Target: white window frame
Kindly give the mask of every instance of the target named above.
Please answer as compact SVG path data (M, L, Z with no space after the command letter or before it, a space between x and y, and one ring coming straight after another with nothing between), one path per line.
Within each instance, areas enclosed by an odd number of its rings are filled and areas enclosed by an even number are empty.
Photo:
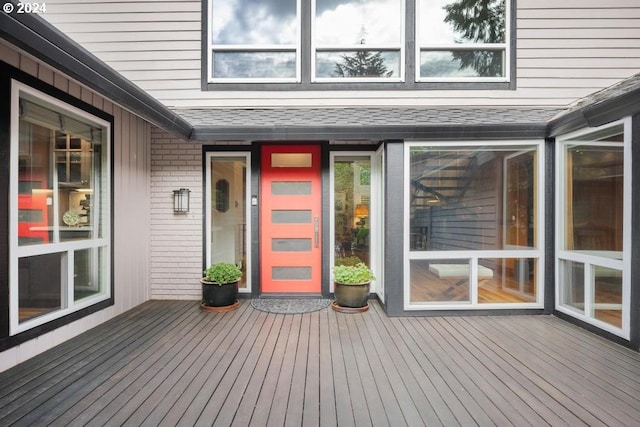
M477 83L496 82L509 82L511 73L511 21L512 17L511 6L511 0L505 0L505 43L459 43L424 45L420 45L420 25L419 21L420 13L420 0L414 0L416 9L415 20L415 82L473 82ZM421 77L420 72L420 54L422 50L433 51L441 51L464 50L476 51L481 50L504 51L504 77Z
M10 131L11 157L10 161L9 242L10 261L9 272L9 332L10 336L23 332L111 298L111 210L110 206L111 196L111 124L83 110L68 104L18 81L11 80L11 120ZM100 189L102 196L93 198L94 212L102 211L101 222L102 236L84 240L61 242L55 236L59 236L59 229L54 229L54 242L42 244L19 246L18 237L18 172L17 168L19 151L19 105L20 93L26 93L56 107L63 112L67 112L106 129L103 141L105 145ZM19 323L19 258L57 253L62 254L62 274L66 274L66 280L61 281L61 308L26 321ZM99 265L103 290L98 294L74 302L74 252L85 249L103 250L103 263ZM54 208L54 225L59 223L56 210ZM55 206L57 197L53 197ZM99 207L96 203L102 203Z
M378 155L377 152L367 151L332 151L330 154L330 189L329 193L330 219L330 235L329 244L331 249L330 254L330 267L335 265L335 213L335 164L336 158L347 157L354 157L369 158L371 175L370 178L370 206L368 220L370 230L369 234L370 242L370 264L376 278L376 280L372 281L370 291L380 294L384 293L382 275L383 271L381 265L384 259L381 252L383 246L379 244L382 240L382 236L383 230L379 227L381 223L381 213L382 200L380 172L379 168L373 166ZM330 284L330 292L334 291L333 275L330 273L331 277Z
M214 44L212 38L212 32L210 23L213 22L213 0L208 0L207 46L207 78L209 83L245 83L249 82L266 83L297 83L301 82L301 35L302 31L301 6L301 0L296 0L296 7L297 35L295 44L281 45L222 45ZM264 53L285 51L295 53L296 61L295 78L218 78L214 77L213 62L214 51L221 52L266 52Z
M522 146L536 147L537 151L536 174L536 218L537 242L534 248L523 249L443 251L410 251L410 197L404 197L404 224L403 233L404 237L404 310L408 311L425 310L489 310L522 309L544 309L544 255L545 241L544 237L545 221L544 213L545 205L544 191L545 187L544 165L545 151L544 140L518 140L516 141L466 141L444 142L418 141L406 143L404 151L404 192L410 191L410 152L412 147L421 147L425 146L452 149L458 147L479 147L490 146L517 150ZM478 303L478 260L484 258L523 258L536 259L536 302L528 303ZM470 264L469 288L470 296L469 302L421 302L411 303L410 270L410 261L415 260L450 260L452 259L468 260Z
M352 90L360 84L365 88L381 89L387 86L395 90L412 90L426 88L438 83L471 84L499 84L512 83L512 72L514 56L512 42L512 3L516 0L505 0L505 43L475 43L436 45L419 45L418 13L407 16L409 10L419 11L419 0L402 0L402 24L400 46L380 44L363 45L368 51L400 51L400 75L396 77L316 77L316 52L333 51L358 50L364 48L361 44L330 46L318 46L314 36L316 0L297 0L297 11L298 33L296 43L287 45L221 45L213 43L211 25L213 14L212 0L205 0L207 4L207 22L202 26L207 34L205 55L207 64L202 66L206 71L206 85L229 85L232 89L243 90L252 89L242 84L251 83L273 85L273 90L280 90L279 85L286 90L307 90L324 85L331 85L331 89L344 86L345 90ZM495 50L504 51L504 77L420 77L420 49L447 51L464 49L473 50ZM270 52L285 51L296 52L296 78L269 78L213 77L213 55L214 51L255 52ZM407 66L408 59L412 61L413 73ZM407 33L413 33L414 40L407 40ZM413 26L413 31L409 31L408 26ZM505 84L504 89L512 88ZM264 86L255 86L262 90ZM306 24L310 28L302 28Z
M631 144L632 132L632 122L630 117L598 127L582 129L557 138L555 171L556 175L556 232L555 306L556 310L625 339L630 339L631 267L631 210L632 190L631 186L632 166ZM623 249L620 259L599 256L578 251L564 250L565 244L566 226L565 221L567 184L565 171L566 159L566 145L581 137L588 137L592 134L614 128L621 125L623 129L624 172L623 185ZM594 282L593 267L604 267L622 271L622 327L619 328L590 316L594 308L594 303L592 299ZM563 289L561 281L561 261L573 261L584 265L584 293L584 314L570 306L562 305L561 293ZM606 145L609 143L593 141L597 145ZM611 143L611 145L620 146L620 143Z
M311 82L325 83L332 82L337 83L360 82L373 83L396 82L403 82L405 79L405 68L406 24L405 20L406 12L406 0L400 0L400 5L401 9L400 14L400 30L401 36L399 41L399 45L367 44L331 45L319 46L316 40L315 34L316 22L316 0L311 0L312 5L310 14L311 14ZM345 51L359 51L357 50L378 51L395 51L399 52L399 77L316 77L316 56L318 52Z
M205 153L205 198L204 202L205 212L205 257L207 265L210 263L212 251L211 244L211 213L213 208L211 204L214 183L211 182L211 160L214 158L244 158L246 163L245 174L246 191L245 195L246 217L245 247L247 248L245 263L246 275L245 273L246 286L238 289L238 293L245 293L250 294L252 290L252 252L251 247L252 225L252 211L251 196L252 192L251 181L251 151L209 151Z

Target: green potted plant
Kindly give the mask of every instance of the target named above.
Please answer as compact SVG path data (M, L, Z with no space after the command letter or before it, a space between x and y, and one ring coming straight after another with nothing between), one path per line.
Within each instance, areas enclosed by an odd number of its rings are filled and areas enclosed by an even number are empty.
M221 262L212 265L203 272L204 276L201 280L203 298L201 308L206 311L221 312L233 310L238 307L238 283L242 276L242 269L238 266L228 262Z
M372 271L368 266L361 262L355 263L347 262L333 267L334 287L334 294L335 300L331 307L336 311L343 312L363 312L368 310L368 299L370 291L370 282L376 279Z

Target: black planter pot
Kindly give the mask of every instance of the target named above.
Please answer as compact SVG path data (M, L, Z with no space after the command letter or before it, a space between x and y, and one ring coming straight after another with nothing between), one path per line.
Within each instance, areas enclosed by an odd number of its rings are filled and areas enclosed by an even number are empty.
M216 283L207 281L203 279L201 281L202 287L203 305L207 307L224 307L231 306L237 303L238 297L238 282L220 285Z
M334 288L335 304L341 307L352 308L360 308L368 306L368 299L370 291L370 281L369 283L359 284L351 284L347 285L338 283L334 283Z

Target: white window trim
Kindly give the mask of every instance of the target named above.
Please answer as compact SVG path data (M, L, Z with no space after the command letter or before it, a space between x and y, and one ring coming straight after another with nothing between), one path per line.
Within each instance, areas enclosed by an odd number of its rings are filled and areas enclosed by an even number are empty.
M336 158L345 157L355 157L368 158L370 163L371 176L370 177L370 210L367 222L370 224L370 264L377 280L372 281L370 291L379 294L383 292L382 286L383 280L380 279L383 270L381 265L384 260L381 252L382 246L372 244L375 242L381 242L382 236L382 230L378 227L372 225L380 223L380 218L377 212L381 212L381 189L379 183L379 176L374 174L381 172L373 166L377 153L369 151L334 151L330 153L330 183L329 187L330 225L330 237L329 241L330 249L330 266L335 266L335 208L335 164ZM333 275L330 271L330 292L334 291Z
M212 251L211 244L211 213L213 208L211 205L212 194L211 169L211 160L214 158L244 158L246 163L245 174L246 192L245 197L246 214L245 222L246 220L245 246L247 249L245 261L246 275L246 287L239 288L237 292L250 294L252 290L252 252L251 247L252 225L252 211L251 196L252 192L251 183L251 152L247 151L207 151L205 157L205 179L206 179L204 204L205 208L205 257L208 266Z
M437 82L463 82L486 83L498 82L502 83L510 81L511 71L511 21L512 17L511 4L511 0L505 0L505 43L476 43L428 45L420 45L420 27L419 23L420 11L420 0L414 0L416 9L415 20L415 81L432 83ZM421 77L420 72L420 55L422 50L435 51L468 50L488 50L505 51L504 59L505 63L504 72L504 77Z
M407 16L407 1L413 1L416 9L420 7L419 0L402 0L402 26L400 46L382 45L365 45L368 50L399 50L400 58L400 73L399 77L379 78L336 78L316 76L316 53L334 49L347 50L362 48L362 45L346 46L317 46L314 35L315 9L316 0L312 0L305 8L310 16L302 16L303 2L307 5L309 0L297 0L297 8L298 36L295 44L281 45L218 45L213 43L210 24L213 14L212 0L208 0L208 21L206 25L207 38L206 67L207 76L206 80L207 84L239 84L246 83L273 84L326 84L331 83L348 85L353 83L378 84L401 84L411 80L407 74ZM511 71L512 67L512 13L511 0L505 0L505 20L506 36L504 43L479 43L436 45L419 45L418 12L414 16L414 56L412 65L415 70L411 85L423 83L431 84L436 83L512 83ZM433 50L457 50L464 49L505 51L504 77L420 77L420 49ZM296 78L217 78L213 76L213 52L226 50L263 52L285 51L296 52ZM302 27L307 22L311 22L310 39L304 47L310 49L310 53L303 52ZM307 56L309 64L302 64L303 56ZM307 71L302 75L303 68Z
M403 288L404 310L410 311L423 310L484 310L517 309L544 309L544 255L545 241L544 237L545 223L545 204L544 191L545 187L544 164L545 152L544 141L538 140L519 140L517 141L485 141L423 142L419 141L406 143L404 151L404 192L410 187L410 151L412 147L430 146L451 149L458 147L476 147L491 146L517 149L524 146L537 147L537 160L536 165L537 183L536 191L537 205L536 216L538 220L536 227L538 235L537 246L531 249L493 250L435 251L410 251L410 240L405 237L410 235L410 197L404 197L404 264L403 271L404 281ZM536 258L536 302L530 303L478 303L478 282L477 278L478 262L482 258ZM469 260L470 264L470 302L427 302L411 303L410 274L410 260L437 260L439 259L458 259Z
M399 41L399 45L383 44L369 44L329 45L319 46L316 41L315 33L316 23L316 0L311 0L311 62L311 82L324 83L328 83L332 82L336 83L361 82L370 83L393 82L405 82L405 72L406 54L405 50L406 42L406 0L400 0L401 6L400 14L401 36ZM318 52L335 51L337 50L342 51L362 50L379 51L398 51L400 64L398 77L388 77L384 78L376 77L350 77L345 78L339 77L316 77L316 56Z
M111 210L110 206L111 194L111 124L83 110L68 104L38 90L12 79L11 84L10 166L9 241L10 264L9 269L9 285L10 290L9 307L9 335L12 336L111 298ZM106 146L101 190L106 196L95 199L94 203L102 202L102 206L96 209L101 209L104 213L101 225L103 237L79 241L56 242L39 245L18 246L18 169L14 166L18 164L19 140L19 99L22 91L54 106L106 129L104 139ZM53 253L62 253L62 271L67 273L66 288L61 288L61 308L54 311L23 322L19 322L19 285L18 280L19 258ZM74 251L85 249L101 249L105 250L101 274L104 288L102 293L76 302L73 298L73 271ZM57 215L54 208L54 222Z
M218 45L213 43L210 23L213 22L213 11L212 0L208 0L207 46L207 79L209 83L245 83L249 82L262 83L301 83L301 57L302 31L301 0L296 0L296 7L297 35L295 44L261 45ZM214 51L224 52L225 51L250 52L293 52L296 57L295 78L216 78L213 74L213 57Z
M631 186L632 166L631 144L632 132L632 122L630 117L595 128L586 128L557 138L555 171L556 177L556 215L555 219L556 227L555 233L556 237L555 302L556 310L625 339L630 339L631 267L631 208L632 190ZM576 138L618 126L623 125L624 178L623 183L623 250L620 259L599 256L578 251L568 251L563 249L565 233L564 213L566 209L566 196L565 191L566 185L565 166L566 162L565 149L566 145ZM621 270L623 275L622 288L622 327L618 328L610 324L594 318L589 315L593 307L593 302L591 296L593 292L593 277L592 266L598 266ZM583 263L585 267L585 304L584 313L561 303L560 263L565 260ZM607 142L598 142L597 145L607 145ZM619 142L611 145L620 146Z

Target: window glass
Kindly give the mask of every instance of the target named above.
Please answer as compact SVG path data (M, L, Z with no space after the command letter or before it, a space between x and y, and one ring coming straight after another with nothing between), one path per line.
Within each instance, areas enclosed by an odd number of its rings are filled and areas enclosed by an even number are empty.
M622 328L623 284L621 270L597 266L593 266L593 311L592 316L597 319L618 328Z
M315 21L314 34L316 43L327 46L332 45L376 44L398 45L402 38L402 0L316 0Z
M543 146L536 144L452 145L448 144L411 143L408 149L408 169L406 191L408 228L407 232L409 280L407 284L409 294L408 309L428 309L439 304L458 309L481 308L515 305L522 307L540 307L542 303L540 285L542 266L542 240L539 195L542 183L539 173L538 159Z
M211 67L213 79L286 79L295 81L297 74L299 35L298 0L210 0L210 25L212 53Z
M38 317L61 309L65 303L63 289L66 288L66 283L61 283L61 279L65 279L61 274L65 258L63 253L51 253L53 254L37 255L20 258L18 262L18 283L19 303L18 322L22 323Z
M584 313L585 294L584 267L583 263L566 260L561 260L559 264L559 276L561 283L560 304L580 313Z
M316 76L320 78L329 78L386 77L400 77L401 57L399 51L385 51L361 49L362 50L345 51L318 52L316 56Z
M313 39L315 48L315 77L320 78L378 78L401 77L400 65L402 61L403 21L403 0L344 0L340 1L326 0L316 0L315 6Z
M535 193L537 152L535 147L485 147L447 149L443 147L412 147L410 151L410 251L493 250L536 247L536 222L537 200Z
M489 77L500 77L505 75L505 52L501 50L424 50L420 52L420 75L425 78L452 77L458 78Z
M274 78L278 79L283 78L295 78L296 74L296 53L276 51L270 52L263 51L255 52L229 51L219 51L214 53L213 58L213 67L216 78L238 78L251 79Z
M370 266L370 231L371 223L370 219L371 181L371 163L369 157L336 157L334 163L334 184L335 252L335 264L340 265L349 265L362 262Z
M211 0L212 12L211 26L212 41L214 45L289 45L297 43L298 34L297 13L297 0Z
M446 0L418 0L416 25L417 43L419 50L419 78L506 77L506 65L507 17L506 0L491 0L480 2L460 0L456 1Z
M210 205L210 223L211 235L209 245L211 253L208 266L220 262L229 262L241 266L243 274L239 284L239 288L247 288L247 232L246 177L247 159L243 156L223 156L210 158L211 175L207 183L212 186ZM226 182L224 194L220 194L220 187L215 183ZM224 197L227 201L225 209L219 209L219 202Z
M471 303L470 276L470 261L466 259L448 259L444 260L410 260L410 303Z
M572 142L566 145L567 168L565 169L567 186L566 199L567 207L565 211L566 235L565 250L590 251L602 256L615 257L622 251L623 231L623 182L624 154L621 133L598 141L584 142Z
M18 105L11 109L19 115L17 132L12 135L12 180L16 181L18 191L13 200L16 230L12 240L14 247L12 261L17 267L17 275L12 276L11 288L17 291L18 313L10 313L13 334L110 297L110 244L109 240L110 202L110 185L108 149L110 129L108 123L45 95L15 83L14 90L18 91Z
M100 222L102 203L95 203L95 195L100 193L103 157L103 131L100 127L82 123L76 118L58 111L53 106L34 102L27 94L20 99L21 115L19 124L18 167L18 205L19 212L18 233L19 246L89 239L103 236Z
M615 334L625 336L628 332L629 325L624 323L625 311L629 309L629 302L624 296L629 294L630 281L625 275L625 267L629 261L625 258L624 247L625 233L629 233L625 225L625 209L629 209L625 196L625 187L630 185L625 174L630 159L625 146L624 123L618 123L559 141L558 151L558 192L559 220L557 237L558 243L558 280L559 294L558 309Z
M535 276L537 269L537 260L533 258L500 258L494 259L482 258L478 260L478 303L523 303L536 301L536 285L537 281Z
M405 84L412 88L421 81L475 81L506 82L509 76L511 52L509 48L510 8L514 0L489 0L481 2L459 0L208 0L208 79L210 83L240 83L247 81L266 83L296 83L305 85L330 81L368 83L389 82ZM406 69L416 70L414 76L406 76ZM413 20L407 28L406 19Z

